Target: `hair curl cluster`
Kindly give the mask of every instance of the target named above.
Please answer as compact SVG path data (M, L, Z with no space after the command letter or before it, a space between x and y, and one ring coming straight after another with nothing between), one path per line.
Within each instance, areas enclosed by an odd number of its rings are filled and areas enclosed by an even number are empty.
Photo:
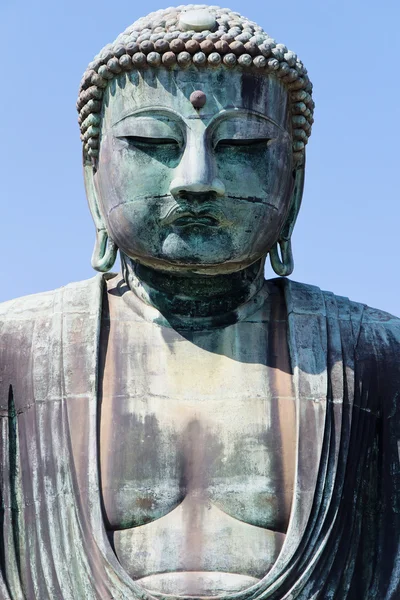
M110 80L133 69L158 68L162 66L169 69L186 68L192 64L200 68L209 67L241 68L270 76L275 76L284 82L289 92L292 124L293 150L296 158L301 159L310 134L313 121L314 103L312 99L312 84L308 78L307 71L295 53L273 39L258 25L235 12L215 6L199 5L182 5L153 12L137 21L118 36L114 43L105 46L89 65L82 78L77 105L85 160L95 159L99 153L99 141L103 95ZM187 11L206 9L216 20L211 30L198 31L192 30L185 31L181 24L181 18Z

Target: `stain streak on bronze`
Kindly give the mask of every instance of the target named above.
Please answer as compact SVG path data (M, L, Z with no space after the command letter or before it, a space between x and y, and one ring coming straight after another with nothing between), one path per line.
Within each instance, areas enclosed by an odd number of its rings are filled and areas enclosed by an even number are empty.
M281 464L281 475L285 501L284 514L288 514L291 509L293 498L293 486L295 479L295 470L294 449L296 445L296 410L293 383L293 376L288 344L288 332L287 317L283 299L279 302L275 302L272 307L270 326L274 328L269 337L271 343L269 352L270 360L276 359L275 367L272 371L272 379L271 384L274 401L274 408L277 404L274 414L276 420L273 425L280 433L280 448L276 455Z

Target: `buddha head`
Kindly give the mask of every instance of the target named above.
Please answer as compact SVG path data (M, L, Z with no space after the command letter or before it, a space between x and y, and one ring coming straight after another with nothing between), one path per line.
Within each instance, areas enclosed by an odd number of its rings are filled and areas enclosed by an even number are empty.
M295 54L271 38L258 26L235 12L214 6L190 5L161 10L139 20L118 37L114 43L105 47L89 66L82 79L78 103L83 151L86 192L96 228L96 243L91 265L104 272L112 267L118 248L123 256L153 269L184 274L228 274L242 270L270 256L272 267L278 275L289 275L293 269L291 237L301 202L304 181L305 151L313 120L312 87L304 67Z

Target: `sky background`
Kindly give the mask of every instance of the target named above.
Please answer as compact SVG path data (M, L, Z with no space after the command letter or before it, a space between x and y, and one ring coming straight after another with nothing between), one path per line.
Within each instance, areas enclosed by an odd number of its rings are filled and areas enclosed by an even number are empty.
M303 204L293 237L295 268L292 279L312 284L400 316L399 249L400 216L399 177L399 70L400 40L399 31L400 5L398 0L322 0L271 2L229 0L227 6L258 22L274 38L296 52L303 61L314 84L315 122L307 153L307 175ZM143 3L128 0L85 2L74 0L0 0L0 37L2 46L0 109L0 186L1 220L0 251L1 260L0 301L53 288L93 276L90 259L94 242L94 229L86 202L82 178L81 149L75 104L81 75L96 53L139 17L171 4L160 0ZM268 267L267 277L275 276Z

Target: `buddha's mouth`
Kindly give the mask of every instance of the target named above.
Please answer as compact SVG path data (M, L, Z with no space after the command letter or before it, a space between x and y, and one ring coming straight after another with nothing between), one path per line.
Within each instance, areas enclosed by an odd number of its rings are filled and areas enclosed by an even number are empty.
M211 215L202 215L190 213L186 213L179 216L173 221L173 225L178 227L195 226L201 226L216 227L221 225L220 220Z
M163 220L163 225L172 225L178 227L191 227L195 226L212 227L219 227L228 224L228 221L223 211L214 206L204 205L201 208L183 207L182 206L176 207L169 211L165 218Z

